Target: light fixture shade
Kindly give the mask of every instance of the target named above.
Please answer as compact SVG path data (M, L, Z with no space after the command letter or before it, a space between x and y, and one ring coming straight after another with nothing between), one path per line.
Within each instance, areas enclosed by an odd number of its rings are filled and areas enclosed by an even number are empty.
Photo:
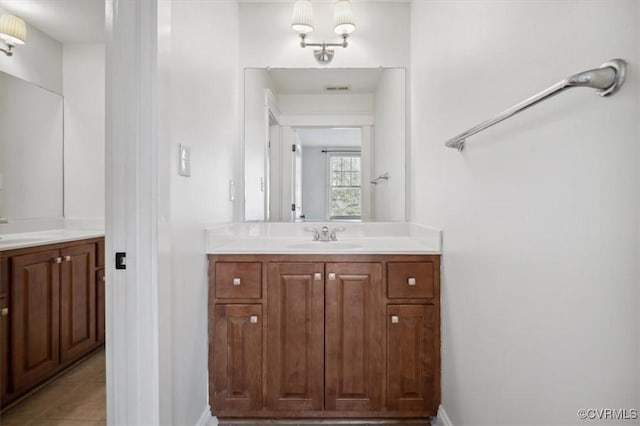
M356 26L350 1L348 0L339 0L335 3L334 12L334 32L339 35L348 35L355 31Z
M27 30L25 21L13 15L7 14L0 15L0 38L10 45L23 45L26 41Z
M312 5L309 0L299 0L295 3L293 13L291 27L296 31L304 34L312 32L314 30L313 21L313 14Z

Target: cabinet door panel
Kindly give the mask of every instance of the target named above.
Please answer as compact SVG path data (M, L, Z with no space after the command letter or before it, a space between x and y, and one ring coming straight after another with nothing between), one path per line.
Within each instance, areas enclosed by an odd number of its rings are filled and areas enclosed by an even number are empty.
M321 410L323 405L324 333L324 265L311 263L278 264L268 265L268 291L267 390L267 406L273 410Z
M263 325L262 305L215 305L215 323L211 325L214 332L212 349L214 353L211 368L214 374L212 388L214 410L258 410L262 408Z
M105 269L101 269L96 272L96 339L99 344L105 343L105 284L106 286L105 277Z
M433 305L391 305L387 307L388 320L387 324L388 334L388 356L387 360L388 384L387 409L397 411L405 411L428 412L435 415L436 390L435 383L437 348L435 341L435 310Z
M57 250L42 252L12 257L11 304L10 315L11 319L12 367L13 391L19 391L34 385L51 374L59 367L59 284L60 264L52 261L60 256Z
M60 312L61 362L67 362L80 357L89 351L96 343L96 316L95 277L93 268L95 264L95 244L87 244L80 246L72 247L61 250L61 255L64 260L61 265L61 307Z
M326 265L326 315L325 322L326 358L325 409L330 410L353 411L371 411L380 410L382 406L383 370L383 341L382 332L384 325L382 298L382 265L378 263L336 263Z

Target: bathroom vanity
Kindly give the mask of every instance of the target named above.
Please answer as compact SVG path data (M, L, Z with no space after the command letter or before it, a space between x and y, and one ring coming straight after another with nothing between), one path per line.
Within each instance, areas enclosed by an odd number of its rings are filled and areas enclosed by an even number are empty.
M209 394L212 413L220 418L421 418L435 415L440 401L440 232L400 223L396 224L356 224L348 226L340 241L310 241L301 224L235 225L237 229L225 232L218 229L209 238Z
M0 244L0 400L3 407L45 382L105 343L104 238L101 232L63 230L3 235Z

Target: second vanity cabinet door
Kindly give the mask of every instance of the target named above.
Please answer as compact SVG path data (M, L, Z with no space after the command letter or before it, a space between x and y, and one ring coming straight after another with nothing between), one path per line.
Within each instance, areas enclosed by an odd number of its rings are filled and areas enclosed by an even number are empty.
M61 268L60 328L61 362L71 361L87 353L96 343L96 317L95 276L94 272L95 258L95 243L61 249L61 256L63 260Z
M324 263L269 263L268 268L268 298L267 357L267 407L271 410L301 411L322 410L323 406L324 373Z
M238 410L243 411L258 410L262 408L263 322L262 305L223 305L215 305L215 321L212 325L214 332L211 348L214 354L213 363L210 367L214 373L211 391L213 398L213 409L218 410Z
M61 262L58 250L50 250L36 253L14 256L11 260L12 266L11 289L11 304L10 308L11 326L12 377L14 389L17 392L34 385L53 373L59 366L59 274Z
M382 297L382 263L334 263L326 265L325 334L326 347L325 352L325 409L343 411L375 411L382 409L383 369L383 339L384 319Z
M436 406L436 384L435 379L437 348L435 337L435 309L433 305L388 305L387 310L388 321L387 326L388 333L387 366L388 381L387 408L392 411L427 412L435 416Z
M105 287L106 283L105 278L105 269L99 269L96 273L96 339L98 344L102 344L105 343L105 301Z

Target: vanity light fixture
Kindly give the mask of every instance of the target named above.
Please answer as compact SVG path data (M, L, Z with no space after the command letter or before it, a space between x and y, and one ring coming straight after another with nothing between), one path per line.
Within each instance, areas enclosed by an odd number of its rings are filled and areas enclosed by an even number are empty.
M18 17L8 14L4 14L0 16L0 39L3 43L0 44L0 51L4 52L7 56L13 56L13 48L17 45L25 44L26 40L27 30L25 21Z
M344 48L348 47L348 38L350 34L354 32L356 27L350 0L336 0L334 7L334 32L342 37L342 41L337 43L329 43L325 42L315 43L306 42L307 35L314 30L313 19L313 13L311 1L307 0L298 0L294 5L291 28L299 33L301 47L316 47L319 49L314 49L314 56L319 63L326 65L330 63L335 53L335 49L329 49L332 47L340 47Z

